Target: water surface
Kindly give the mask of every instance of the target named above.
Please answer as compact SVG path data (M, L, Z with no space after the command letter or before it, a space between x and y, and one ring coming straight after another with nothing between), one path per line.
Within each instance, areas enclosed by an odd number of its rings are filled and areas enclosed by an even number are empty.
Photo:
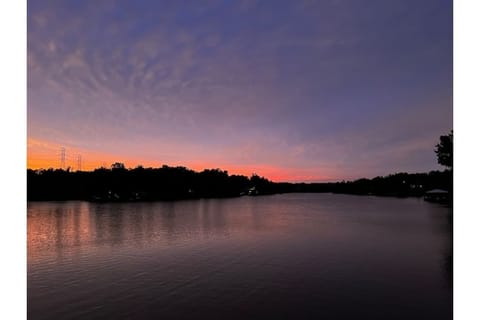
M145 319L156 318L181 319L452 319L452 240L451 209L414 198L405 199L325 194L288 194L270 196L145 203L28 202L28 256L27 303L28 319Z

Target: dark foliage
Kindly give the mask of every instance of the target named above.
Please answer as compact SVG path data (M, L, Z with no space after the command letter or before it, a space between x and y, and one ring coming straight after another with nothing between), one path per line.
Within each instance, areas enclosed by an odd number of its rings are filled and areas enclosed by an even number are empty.
M174 167L164 166L160 168L144 168L140 166L133 169L127 169L120 163L114 163L110 169L100 168L90 172L70 172L58 169L38 170L27 170L27 192L28 200L93 200L102 201L169 200L208 197L227 197L238 196L242 193L246 193L249 188L253 187L255 182L244 176L230 175L225 171L218 169L213 169L196 172L183 167ZM266 187L270 184L269 180L264 179Z
M440 142L436 146L435 152L437 156L438 163L451 169L453 166L453 129L448 135L440 136Z
M417 173L413 174L405 173L399 173L382 177L376 177L372 179L367 179L363 178L354 181L325 183L275 183L274 188L279 191L284 192L326 192L365 195L390 196L396 196L400 197L407 196L423 196L426 191L433 189L443 189L447 191L452 191L453 187L453 180L451 171L446 170L444 171L432 171L429 173Z
M198 172L182 167L144 168L140 166L133 169L127 169L120 163L114 163L110 169L100 168L90 172L72 172L58 169L38 170L27 170L27 194L28 200L83 200L106 201L145 201L224 197L233 197L243 195L261 195L296 192L327 192L366 195L397 196L422 196L425 191L438 188L452 191L453 185L451 170L415 174L399 173L392 175L370 179L360 179L355 181L327 183L274 183L262 177L255 175L249 177L238 175L229 175L227 171L223 171L219 169L208 169Z

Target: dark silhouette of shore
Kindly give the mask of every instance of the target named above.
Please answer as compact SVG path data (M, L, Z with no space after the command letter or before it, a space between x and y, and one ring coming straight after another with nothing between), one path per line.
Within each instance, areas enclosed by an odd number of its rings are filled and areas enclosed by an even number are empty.
M238 175L229 175L227 171L216 169L208 169L198 172L182 167L175 167L163 166L159 168L147 168L139 167L132 169L127 169L120 163L114 163L110 169L104 168L99 168L92 171L75 171L56 169L27 170L27 200L32 201L65 200L114 201L149 201L233 197L248 195L264 195L282 193L302 192L313 193L322 192L364 195L391 196L403 197L412 196L424 196L426 191L433 189L442 189L448 191L450 198L453 190L453 176L451 170L439 171L432 171L428 173L401 173L370 179L360 179L353 181L349 181L322 183L276 183L257 175L249 177Z

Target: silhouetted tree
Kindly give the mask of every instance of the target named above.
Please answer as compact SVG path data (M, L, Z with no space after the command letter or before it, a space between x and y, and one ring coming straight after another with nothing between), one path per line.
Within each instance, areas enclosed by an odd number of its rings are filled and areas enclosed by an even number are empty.
M123 170L125 169L125 165L124 164L119 162L116 162L111 165L112 170Z
M426 190L439 189L453 191L452 170L434 171L427 173L398 173L388 176L329 183L274 183L263 177L254 174L250 177L238 175L229 175L227 171L216 169L208 169L198 172L182 167L170 167L165 165L159 168L147 168L139 167L132 169L126 169L123 164L119 163L113 165L111 170L106 168L99 168L89 172L68 171L61 169L53 169L27 170L27 200L83 200L106 201L149 201L222 197L233 197L243 195L265 195L290 192L328 192L367 195L392 196L422 196Z
M453 129L448 135L440 136L440 143L437 144L435 152L437 156L438 163L451 169L453 166Z

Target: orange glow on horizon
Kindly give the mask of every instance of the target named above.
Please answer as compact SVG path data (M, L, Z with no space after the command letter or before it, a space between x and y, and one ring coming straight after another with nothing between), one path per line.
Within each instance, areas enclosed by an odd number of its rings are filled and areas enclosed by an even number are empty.
M166 165L174 167L179 166L183 166L187 168L198 172L207 169L217 169L226 170L230 174L249 176L256 174L275 182L327 181L331 181L333 177L325 175L319 176L316 170L296 168L289 169L270 165L258 164L260 165L243 165L224 163L212 163L204 161L181 161L165 163L161 161L149 159L140 159L128 156L103 153L82 149L72 146L62 145L48 141L41 140L29 137L27 144L27 169L37 169L60 168L61 164L61 148L65 147L66 151L65 156L65 168L69 167L73 170L78 170L78 161L77 156L81 154L81 171L92 171L97 168L104 167L109 168L112 163L119 162L123 163L128 168L134 168L140 165L144 167L159 167Z

